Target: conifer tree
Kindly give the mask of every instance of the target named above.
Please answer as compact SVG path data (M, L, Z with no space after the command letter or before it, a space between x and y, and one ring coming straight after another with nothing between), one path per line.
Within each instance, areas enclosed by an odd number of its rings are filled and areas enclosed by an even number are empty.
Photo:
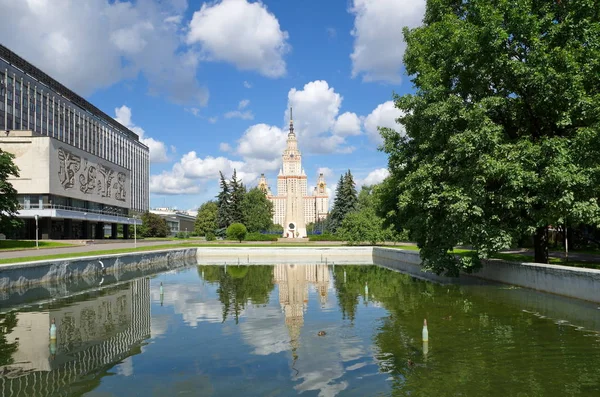
M220 191L217 197L217 207L218 205L217 217L216 224L217 222L217 227L221 229L226 228L232 223L230 210L231 198L230 186L228 184L222 172L219 172L220 176Z
M336 190L336 195L331 213L330 213L328 222L327 223L327 228L329 232L335 233L338 227L340 226L344 216L345 203L345 199L343 194L345 181L344 176L340 176L340 179L337 185Z
M237 177L237 173L235 168L230 182L230 208L229 212L231 221L231 223L240 223L244 224L244 198L246 194L246 189L242 182Z
M342 193L344 197L344 202L345 206L344 211L344 218L346 214L347 214L356 210L358 205L358 194L356 189L354 180L350 170L343 176L344 180L343 189Z

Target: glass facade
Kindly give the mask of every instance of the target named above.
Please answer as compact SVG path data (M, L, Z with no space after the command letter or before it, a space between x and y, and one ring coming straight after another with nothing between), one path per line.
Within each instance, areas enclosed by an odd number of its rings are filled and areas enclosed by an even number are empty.
M149 148L141 143L137 135L91 104L9 50L0 44L0 131L19 130L30 130L38 134L52 137L125 168L131 171L131 191L129 208L138 212L146 212L149 208Z

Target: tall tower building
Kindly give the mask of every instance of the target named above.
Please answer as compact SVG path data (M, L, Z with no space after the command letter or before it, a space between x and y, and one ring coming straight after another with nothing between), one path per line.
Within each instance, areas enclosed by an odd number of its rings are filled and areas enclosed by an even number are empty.
M294 129L292 111L290 108L290 123L286 146L282 156L283 165L279 172L277 180L277 196L272 194L264 173L259 180L258 187L263 191L274 205L273 223L283 226L283 237L294 238L307 237L306 228L307 224L327 217L329 205L329 198L323 173L320 174L312 195L308 195L307 182L307 177L301 162L302 157Z

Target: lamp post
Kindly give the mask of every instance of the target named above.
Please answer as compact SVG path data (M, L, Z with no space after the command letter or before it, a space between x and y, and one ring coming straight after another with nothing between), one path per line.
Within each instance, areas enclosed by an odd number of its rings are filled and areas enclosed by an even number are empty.
M36 231L36 249L39 249L39 239L38 241L39 230L38 215L35 215Z
M137 248L137 220L137 215L134 215L134 248Z

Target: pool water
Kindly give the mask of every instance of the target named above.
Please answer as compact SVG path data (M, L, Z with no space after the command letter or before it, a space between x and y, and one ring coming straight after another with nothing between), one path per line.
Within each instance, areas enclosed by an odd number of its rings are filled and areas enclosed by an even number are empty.
M499 284L441 285L373 265L297 265L199 266L142 278L39 304L33 304L0 314L0 395L7 396L268 396L515 396L600 396L600 309L597 305ZM424 319L428 325L428 343L422 340ZM51 341L49 330L54 319L57 339Z

